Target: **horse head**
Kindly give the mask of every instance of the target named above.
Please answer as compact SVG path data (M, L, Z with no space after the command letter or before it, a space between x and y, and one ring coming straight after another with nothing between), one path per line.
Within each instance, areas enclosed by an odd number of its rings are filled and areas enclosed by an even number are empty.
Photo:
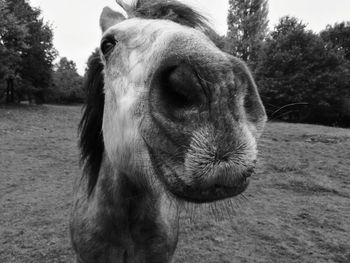
M171 194L180 199L195 202L208 202L234 196L242 192L247 186L257 158L257 140L262 132L266 118L265 112L251 74L243 62L219 50L206 35L207 27L202 17L191 9L177 2L171 1L140 1L133 8L120 1L130 18L125 18L123 14L104 8L99 22L103 32L100 49L100 57L103 69L103 114L101 127L103 140L102 148L106 157L118 171L129 176L133 183L151 187L158 180ZM89 183L93 187L94 177Z
M137 207L151 195L149 207L157 207L158 196L164 195L178 202L185 201L195 203L213 202L238 195L246 189L257 159L257 143L266 122L266 114L251 74L244 62L220 50L207 35L212 31L203 17L192 9L177 1L138 0L132 6L119 1L128 16L105 7L100 18L100 25L103 33L98 55L90 61L87 76L88 97L81 125L81 146L88 192L91 198L78 195L73 215L72 234L75 244L80 244L85 232L95 233L84 241L86 253L92 253L89 249L91 240L100 240L100 234L95 232L103 225L107 225L107 217L114 218L105 231L109 235L119 217L121 223L136 218L125 215L121 220L120 212ZM163 236L172 236L169 247L175 247L177 234L166 234L175 224L169 208L159 221L155 213L147 214L138 213L138 222L158 222L173 221L161 230L156 236L162 236L162 240L168 240ZM122 209L115 209L117 205L123 206L121 199L129 200L141 192L144 198ZM114 238L113 244L127 243L113 236L106 238L104 245ZM144 236L154 236L147 226L147 233L142 232ZM131 185L133 190L129 195L123 194ZM100 255L106 244L93 255ZM118 228L117 232L122 236L124 229ZM108 171L101 171L102 167L110 167ZM129 239L131 235L125 235L125 239ZM111 202L113 198L120 201Z

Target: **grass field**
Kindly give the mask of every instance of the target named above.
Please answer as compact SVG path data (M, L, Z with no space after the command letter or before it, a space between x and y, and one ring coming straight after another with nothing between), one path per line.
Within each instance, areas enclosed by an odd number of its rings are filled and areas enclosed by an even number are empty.
M220 215L205 207L192 215L184 213L181 220L181 230L175 263L180 263L277 262L321 263L326 262L350 263L350 130L319 126L276 123L269 123L261 141L259 170L245 194L245 198L239 198L234 201L232 215ZM71 251L67 224L72 196L71 192L73 179L76 174L80 174L77 145L77 125L81 114L80 107L41 106L37 107L24 106L17 108L0 108L0 263L37 262L72 262L73 255Z

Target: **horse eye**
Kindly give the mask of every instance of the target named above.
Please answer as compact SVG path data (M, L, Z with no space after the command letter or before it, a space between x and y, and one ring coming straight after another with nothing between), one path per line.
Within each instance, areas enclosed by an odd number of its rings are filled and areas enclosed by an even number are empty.
M108 55L111 51L112 52L115 46L117 41L112 37L107 37L109 38L104 38L101 43L101 50L104 56Z

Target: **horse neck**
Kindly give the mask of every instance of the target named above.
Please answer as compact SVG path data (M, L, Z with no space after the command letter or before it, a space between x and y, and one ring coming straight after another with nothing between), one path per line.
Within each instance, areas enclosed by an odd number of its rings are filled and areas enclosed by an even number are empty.
M176 202L163 190L161 185L150 187L143 187L131 181L128 176L113 169L110 164L105 163L102 167L100 177L96 186L95 195L94 199L98 202L98 205L101 215L109 217L107 220L111 220L111 239L115 246L126 251L129 258L135 258L126 262L171 262L171 258L176 246L178 233L178 207Z

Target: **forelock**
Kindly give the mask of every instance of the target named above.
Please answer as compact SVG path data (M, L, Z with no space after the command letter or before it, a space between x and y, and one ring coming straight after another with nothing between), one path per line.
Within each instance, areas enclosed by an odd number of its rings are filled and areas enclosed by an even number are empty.
M205 17L192 8L176 0L137 0L134 4L131 11L135 17L147 19L163 19L170 20L179 24L194 28L199 28L206 32L209 28L206 17Z

